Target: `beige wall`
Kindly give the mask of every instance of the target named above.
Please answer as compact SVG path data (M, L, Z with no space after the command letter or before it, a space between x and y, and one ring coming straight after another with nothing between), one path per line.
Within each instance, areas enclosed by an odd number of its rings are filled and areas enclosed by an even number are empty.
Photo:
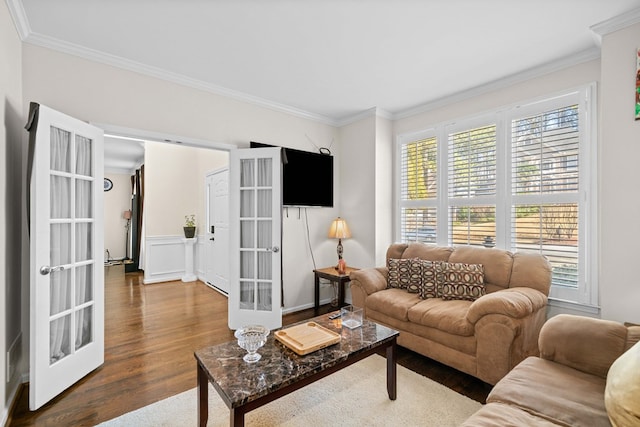
M600 200L600 296L603 318L640 323L640 281L634 268L638 259L638 243L640 239L640 224L638 220L640 209L638 162L640 158L640 121L634 121L634 98L636 63L636 52L640 45L640 23L602 37L602 71L599 150L600 170L599 196Z
M104 234L105 262L107 257L106 250L109 250L111 259L121 259L125 257L126 253L126 225L127 221L123 218L123 212L130 209L131 205L131 175L121 174L105 173L105 178L111 179L114 187L109 191L104 193Z
M183 235L183 228L185 220L185 215L194 214L196 218L197 234L204 233L205 217L205 186L204 182L206 173L224 167L228 165L228 152L157 142L145 142L145 204L144 211L146 236L170 236Z
M7 378L6 369L6 354L11 344L21 333L23 312L21 307L22 287L28 286L28 282L22 283L21 261L22 257L23 203L22 155L23 147L24 123L22 92L22 46L4 1L0 3L0 116L2 125L0 132L0 330L0 424L4 424L7 416L9 403L18 387L23 366L18 366L14 374Z

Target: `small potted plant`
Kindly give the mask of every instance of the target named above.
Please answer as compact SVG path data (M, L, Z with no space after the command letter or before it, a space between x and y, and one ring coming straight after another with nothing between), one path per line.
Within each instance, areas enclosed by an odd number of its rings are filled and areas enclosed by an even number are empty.
M185 224L183 228L185 237L188 238L193 238L195 235L196 225L195 221L195 217L194 213L189 215L185 215Z

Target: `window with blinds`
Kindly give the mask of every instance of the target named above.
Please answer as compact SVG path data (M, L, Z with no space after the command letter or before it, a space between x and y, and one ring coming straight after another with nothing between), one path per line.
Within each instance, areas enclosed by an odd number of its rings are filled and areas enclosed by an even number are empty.
M496 233L496 125L491 125L450 133L448 137L448 154L447 158L448 170L449 240L454 244L482 245L494 241Z
M536 250L548 257L553 269L552 283L559 286L578 287L578 274L579 240L578 242L580 142L578 106L574 104L511 120L511 145L512 149L511 170L512 189L511 234L511 247L517 250Z
M396 239L405 242L419 241L444 245L470 245L501 248L511 251L535 251L546 256L552 267L551 298L597 306L597 264L591 260L597 259L597 229L595 221L597 210L595 123L591 103L596 92L594 84L580 89L518 106L506 107L472 119L437 125L424 132L398 137L397 164L398 178Z
M401 240L406 242L415 241L430 243L436 243L436 207L438 186L437 185L437 138L431 137L412 141L401 146L400 159L401 168L400 190L402 207L400 212L401 222Z

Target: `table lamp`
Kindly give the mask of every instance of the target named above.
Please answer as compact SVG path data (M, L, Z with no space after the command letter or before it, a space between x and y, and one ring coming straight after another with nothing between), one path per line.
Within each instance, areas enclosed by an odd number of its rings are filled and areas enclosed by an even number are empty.
M338 265L336 268L341 274L344 273L346 266L344 265L344 261L342 261L343 247L341 242L342 238L350 238L351 234L347 224L345 220L339 217L332 222L329 230L328 237L331 238L338 239L337 251L338 257Z

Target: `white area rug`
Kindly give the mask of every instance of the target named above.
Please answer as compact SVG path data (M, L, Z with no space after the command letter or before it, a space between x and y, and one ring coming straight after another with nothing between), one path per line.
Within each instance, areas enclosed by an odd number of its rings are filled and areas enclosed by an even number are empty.
M481 404L401 366L397 365L397 401L389 401L386 389L386 360L378 355L374 355L266 405L248 413L245 417L245 425L250 426L403 426L457 426L480 408ZM168 427L197 425L197 395L195 388L100 424L101 427L162 426ZM209 384L209 417L208 426L229 426L229 411L214 389Z

